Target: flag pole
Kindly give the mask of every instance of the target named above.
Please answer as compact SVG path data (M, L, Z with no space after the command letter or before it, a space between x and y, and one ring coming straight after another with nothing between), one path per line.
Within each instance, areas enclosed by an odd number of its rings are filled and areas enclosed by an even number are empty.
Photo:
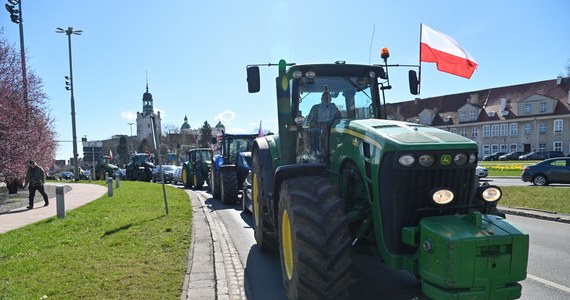
M420 23L420 41L419 46L420 44L419 55L419 66L418 83L418 97L420 96L421 92L421 56L422 50L421 52L422 45L421 47L422 37L422 23Z

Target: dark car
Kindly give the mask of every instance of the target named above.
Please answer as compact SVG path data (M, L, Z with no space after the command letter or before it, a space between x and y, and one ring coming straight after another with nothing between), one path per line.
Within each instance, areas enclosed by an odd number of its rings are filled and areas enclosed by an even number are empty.
M70 171L63 171L57 175L60 180L72 180L74 177L74 173Z
M541 186L547 185L551 183L570 183L570 158L566 157L562 158L554 158L548 159L530 166L524 166L521 178L525 182L532 182L534 185Z
M166 183L171 182L173 181L174 173L176 169L176 166L172 165L157 165L153 171L152 176L152 182L162 181L161 180L161 166L163 171L164 181Z
M527 154L527 152L521 151L513 151L515 152L510 152L506 154L499 156L499 161L514 160L518 160L519 156Z
M485 161L495 161L500 159L498 158L502 155L507 154L506 152L495 152L495 153L488 155L483 156L482 160Z
M523 155L519 156L519 160L542 160L550 158L564 157L564 153L560 151L543 151L539 152L533 152Z

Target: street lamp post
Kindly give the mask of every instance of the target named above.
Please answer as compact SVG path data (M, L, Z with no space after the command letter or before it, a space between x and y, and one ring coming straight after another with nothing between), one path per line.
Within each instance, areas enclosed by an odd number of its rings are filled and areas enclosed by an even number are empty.
M24 34L23 27L22 6L21 4L22 0L6 0L11 4L5 4L6 10L10 13L11 21L14 23L19 24L20 45L21 59L22 74L23 88L23 98L26 105L28 104L28 92L27 83L26 66L25 57ZM15 9L15 5L18 5L18 9Z
M69 80L70 85L68 90L70 90L71 94L71 108L72 126L73 148L74 168L74 172L75 180L79 179L78 161L77 142L76 132L75 111L74 91L73 86L72 61L71 38L72 33L76 35L81 35L82 30L75 30L74 31L72 27L68 27L67 31L61 28L57 28L56 33L65 33L68 37L69 59L69 65L70 69Z
M130 125L130 131L129 144L130 148L129 151L132 152L132 127L134 123L130 122L126 124Z

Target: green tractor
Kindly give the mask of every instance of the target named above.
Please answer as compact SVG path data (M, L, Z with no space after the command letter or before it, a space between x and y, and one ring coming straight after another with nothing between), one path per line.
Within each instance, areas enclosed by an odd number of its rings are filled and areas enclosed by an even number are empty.
M146 153L135 153L131 155L131 161L126 167L126 179L134 181L145 181L149 182L152 178L152 172L155 167L154 162L154 156Z
M96 164L94 176L95 180L102 180L106 178L106 173L107 175L112 177L117 169L119 169L119 167L113 164L112 163L109 156L103 156L103 157L102 161Z
M217 154L213 157L210 174L211 191L213 198L220 198L224 204L235 204L238 200L238 196L250 169L251 159L251 146L253 141L257 136L257 134L229 134L223 133L218 144L216 137L212 139L212 143L218 145L219 149Z
M377 256L390 268L406 270L418 278L423 294L432 299L514 299L521 296L521 285L517 282L525 279L528 258L529 236L511 225L496 208L502 192L497 186L479 183L475 175L478 148L476 142L456 134L419 124L384 119L381 101L384 89L389 89L387 56L383 65L359 65L340 62L328 64L295 65L280 61L276 82L279 134L257 138L252 147L251 201L251 205L243 205L252 208L256 243L264 251L279 250L284 288L289 299L350 299L349 288L352 276L350 272L353 254L368 254ZM247 67L249 93L259 92L260 87L259 65L251 65ZM415 71L410 70L410 90L414 93L418 85Z
M208 173L210 169L211 157L212 157L210 148L198 148L189 150L188 155L188 161L184 162L182 169L182 180L185 188L202 189L205 181L209 186L208 179Z

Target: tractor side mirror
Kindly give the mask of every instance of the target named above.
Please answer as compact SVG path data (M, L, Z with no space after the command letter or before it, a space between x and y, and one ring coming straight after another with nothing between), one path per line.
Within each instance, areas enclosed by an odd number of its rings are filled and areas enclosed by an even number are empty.
M416 72L415 70L410 70L408 76L409 74L409 83L410 93L413 95L418 95L418 91L419 83Z
M380 67L379 70L379 74L377 74L378 77L382 79L386 79L388 78L386 73L383 67Z
M245 69L247 70L247 75L248 89L249 93L256 93L260 91L260 78L259 67L257 66L249 66Z

